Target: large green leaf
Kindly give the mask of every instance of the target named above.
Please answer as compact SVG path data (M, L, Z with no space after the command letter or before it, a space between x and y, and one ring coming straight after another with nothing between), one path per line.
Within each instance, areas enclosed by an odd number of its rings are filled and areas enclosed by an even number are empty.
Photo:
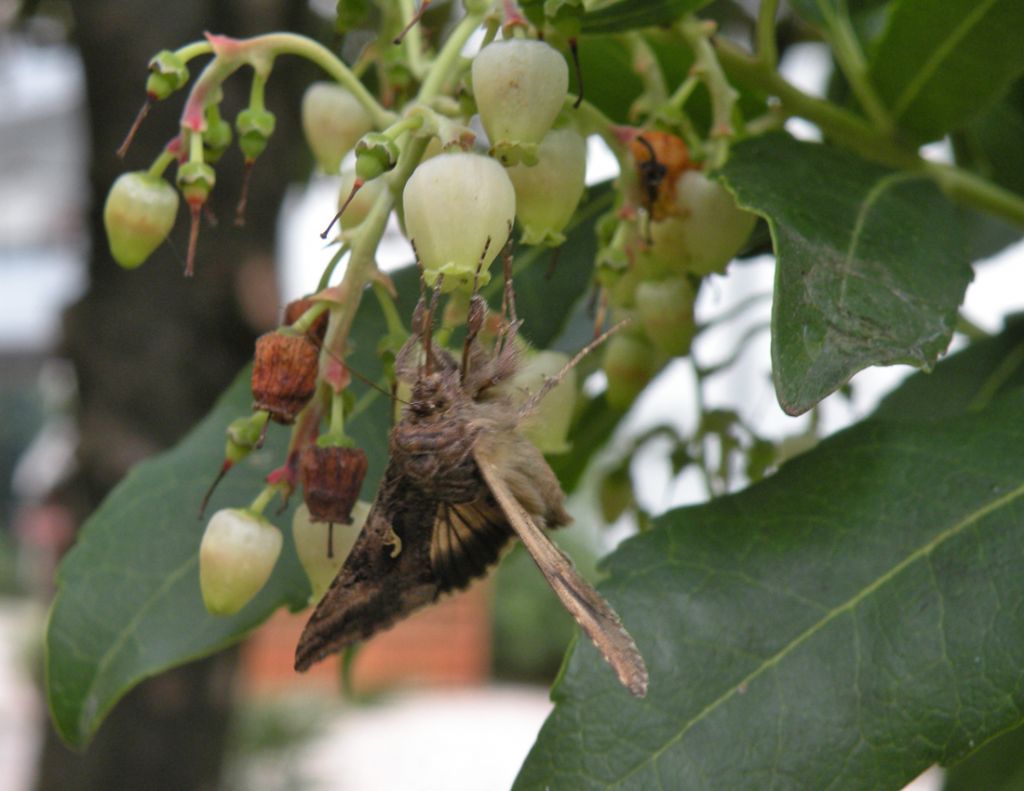
M61 736L74 746L85 743L117 700L138 682L169 667L211 653L242 638L280 606L304 607L310 590L289 541L269 583L253 602L230 619L207 614L199 595L197 554L204 523L196 518L197 508L223 457L224 431L230 420L251 410L248 372L243 372L211 413L179 446L142 464L118 485L83 527L76 545L61 565L47 632L47 691L53 719ZM522 248L514 263L519 315L526 320L525 334L535 345L546 346L562 333L577 301L585 299L594 253L593 221L611 203L608 185L595 188L573 222L557 266L549 274L545 252ZM209 510L248 504L259 490L266 472L283 461L288 432L272 425L266 447L231 472L214 497ZM390 407L372 391L345 427L369 455L370 467L362 497L370 498L386 461ZM377 344L385 332L385 321L376 301L367 296L353 330L351 365L372 378L378 375ZM410 315L418 293L418 273L412 266L395 275L401 315ZM290 511L275 518L281 528L290 524ZM500 277L495 277L491 296L500 300Z
M873 417L908 421L937 419L956 416L965 412L982 408L1000 394L1011 389L1024 388L1024 316L1016 315L1008 320L1006 328L997 336L972 343L968 348L949 357L930 374L920 373L909 378L895 391L884 398L875 411Z
M801 414L868 365L906 363L929 369L950 343L958 307L971 277L957 212L932 182L920 175L889 170L829 146L799 142L784 134L772 134L738 143L721 176L740 204L767 218L778 260L772 323L772 356L775 387L780 404L789 414Z
M1020 45L1024 30L1024 4L1017 0L899 0L893 7L888 26L873 54L869 76L899 126L921 140L931 140L960 127L993 103L1004 93L1011 81L1024 71L1024 48Z
M842 22L848 20L852 27L860 36L862 45L869 47L877 34L877 30L887 17L895 0L790 0L789 5L805 20L827 36Z
M1024 488L1024 392L1017 390L981 411L937 422L868 421L831 438L757 486L703 506L674 510L656 521L655 528L626 542L610 557L604 590L629 627L650 667L650 691L644 700L631 700L590 644L579 640L554 695L556 704L518 778L515 789L731 789L898 789L931 763L953 761L1020 721L1024 710Z
M633 0L621 0L586 13L583 18L582 28L585 33L619 33L638 28L668 24L685 14L693 12L708 4L711 0L646 0L640 3Z
M1024 196L1024 148L1020 145L1024 137L1024 79L1014 84L1008 92L992 107L963 128L953 139L958 164L969 168L997 184Z
M260 623L283 602L294 608L303 605L309 592L290 541L286 542L280 563L266 588L241 613L226 619L207 615L199 593L197 550L205 523L197 518L198 505L223 456L223 429L231 419L248 411L251 400L246 375L242 374L206 420L179 447L135 468L83 527L79 540L61 564L57 577L58 593L51 609L47 630L46 665L47 694L54 723L61 736L72 745L83 745L115 702L136 682L161 670L224 647ZM247 504L259 490L261 479L282 453L283 433L272 429L265 448L226 478L211 507Z
M1021 791L1024 787L1024 727L1020 727L997 738L949 770L942 791Z

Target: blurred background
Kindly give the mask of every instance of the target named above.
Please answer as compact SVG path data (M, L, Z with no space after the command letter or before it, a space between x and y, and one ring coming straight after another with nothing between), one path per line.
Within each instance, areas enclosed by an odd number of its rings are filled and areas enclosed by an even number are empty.
M253 174L248 228L204 228L197 278L182 279L184 227L140 270L127 274L111 263L98 214L110 183L123 170L144 167L177 129L176 104L155 108L124 163L113 155L142 100L145 65L152 53L197 39L205 29L240 36L286 27L329 41L334 3L204 0L118 3L0 0L0 428L0 791L103 789L501 789L509 786L550 707L546 694L574 628L524 554L513 551L495 576L369 642L348 669L348 689L338 695L342 670L331 662L302 677L291 671L291 655L304 616L278 615L238 648L158 677L134 690L118 705L85 755L66 751L50 730L40 690L43 621L57 562L83 519L133 464L175 442L203 414L249 358L255 336L276 325L284 302L309 291L330 255L318 237L337 204L337 180L314 175L297 126L298 97L314 73L301 63L281 62L269 87L268 104L277 114L279 128ZM868 370L814 415L788 419L778 408L770 383L767 327L773 261L754 255L703 290L697 308L700 322L732 316L698 338L693 354L705 367L724 357L744 338L741 363L707 385L705 406L736 410L762 437L805 443L811 428L830 434L862 416L910 369ZM565 542L583 569L636 527L627 517L605 530L593 483L624 462L638 502L649 514L708 497L697 470L675 474L667 443L647 442L632 456L637 439L666 424L693 433L693 362L681 359L668 368L639 400L570 503L576 522ZM964 314L985 331L996 331L1022 303L1019 244L980 266ZM825 52L811 43L788 48L784 70L803 89L821 94L829 71ZM241 166L219 168L214 211L230 218L241 177ZM613 162L595 142L587 173L591 183L615 176ZM385 266L410 262L409 248L393 237L381 256ZM813 138L814 131L794 122L791 132ZM933 773L919 781L920 789L936 787ZM601 389L600 373L586 387ZM948 156L939 144L928 155ZM225 99L241 108L244 96Z

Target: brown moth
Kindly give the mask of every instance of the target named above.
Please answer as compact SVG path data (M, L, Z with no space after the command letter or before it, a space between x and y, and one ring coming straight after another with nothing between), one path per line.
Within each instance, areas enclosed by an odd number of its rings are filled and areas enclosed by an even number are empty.
M565 495L542 454L516 429L523 417L531 412L560 377L555 377L517 409L501 387L516 372L518 357L514 340L518 329L510 281L506 278L505 305L510 315L490 352L477 337L487 308L479 294L472 297L461 363L431 340L431 318L438 294L428 312L422 300L414 317L414 333L396 357L397 377L412 386L412 397L389 439L391 457L366 523L343 567L312 614L297 644L295 666L300 672L327 656L392 625L421 607L485 574L513 535L519 538L561 601L616 672L621 683L635 696L645 696L649 677L641 655L613 609L581 575L542 529L563 526L572 520L564 508ZM604 337L600 338L569 363L567 370Z

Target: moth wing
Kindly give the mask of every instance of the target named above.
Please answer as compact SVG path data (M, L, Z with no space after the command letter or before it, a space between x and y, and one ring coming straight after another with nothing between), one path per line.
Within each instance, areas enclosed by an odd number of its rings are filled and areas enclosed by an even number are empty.
M434 601L441 592L430 564L431 535L437 508L437 502L426 496L405 478L392 462L386 470L381 486L363 528L343 566L309 618L297 644L295 662L296 670L303 671L327 656L392 625L415 610Z
M471 503L452 504L443 502L438 504L431 544L431 566L441 591L446 591L463 588L473 579L484 574L495 561L512 535L508 520L496 501L489 494Z
M486 483L511 526L560 600L615 671L620 681L634 696L641 697L647 695L648 675L645 664L632 638L622 624L620 618L600 594L578 573L569 559L534 521L505 483L496 467L477 449L474 453L477 464Z

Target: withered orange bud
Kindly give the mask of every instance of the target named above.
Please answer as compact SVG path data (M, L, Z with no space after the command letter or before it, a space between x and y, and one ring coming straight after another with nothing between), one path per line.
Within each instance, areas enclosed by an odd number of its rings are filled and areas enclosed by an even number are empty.
M316 303L312 298L304 297L291 302L285 307L283 323L289 326L296 321L309 309L313 307ZM324 311L313 323L307 331L307 335L317 343L321 345L325 337L329 316L329 311Z
M652 219L659 220L675 212L675 185L678 178L690 165L686 143L679 136L656 130L648 130L630 140L630 150L635 162L639 179L643 205L650 211Z
M367 470L368 462L366 454L361 448L341 446L322 447L311 445L303 450L300 460L300 472L305 501L313 521L351 523L351 509L357 501Z
M276 423L290 424L313 395L316 385L318 370L318 349L306 336L290 335L279 332L269 332L257 339L252 377L252 388L255 410L267 410Z

